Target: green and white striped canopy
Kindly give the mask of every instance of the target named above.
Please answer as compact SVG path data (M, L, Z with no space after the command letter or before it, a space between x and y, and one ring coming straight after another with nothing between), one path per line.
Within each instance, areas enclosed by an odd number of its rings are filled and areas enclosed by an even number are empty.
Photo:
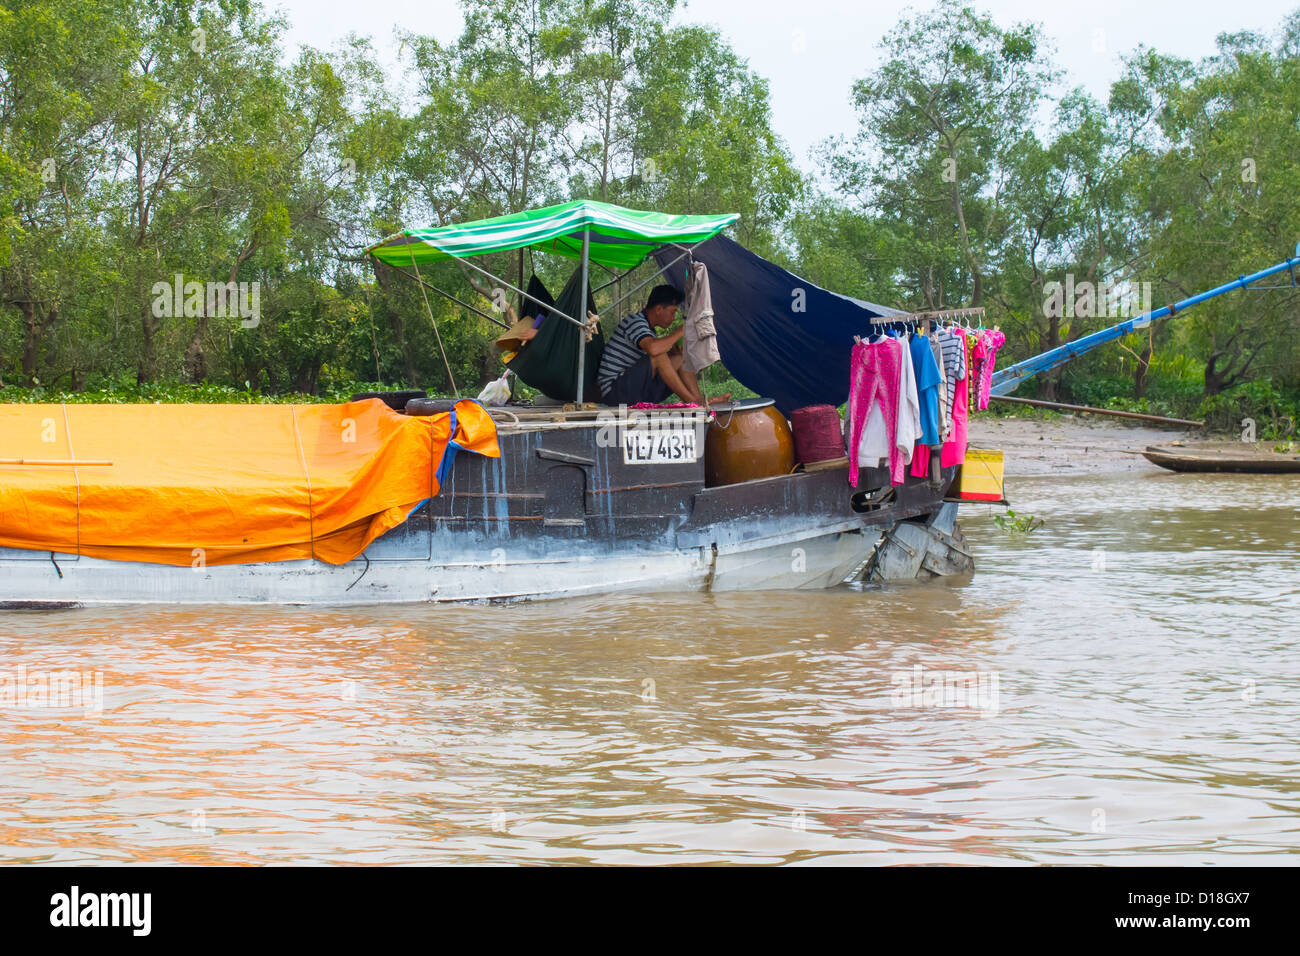
M581 255L583 230L590 230L590 260L610 268L627 269L639 265L660 245L671 242L688 244L708 240L740 217L736 213L711 216L677 215L629 209L598 201L578 200L553 206L451 226L403 231L371 246L367 252L386 264L401 266L508 251L526 247L578 259Z

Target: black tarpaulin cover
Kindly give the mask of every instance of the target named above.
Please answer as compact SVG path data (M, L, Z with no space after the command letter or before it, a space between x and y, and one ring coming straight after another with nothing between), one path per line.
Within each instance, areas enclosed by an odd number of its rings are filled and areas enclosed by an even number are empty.
M896 314L896 310L834 293L808 282L753 253L721 234L695 247L693 257L707 265L719 350L723 364L737 380L761 396L773 398L777 407L787 416L796 408L817 404L840 405L847 400L849 388L849 361L855 335L869 334L871 318ZM684 291L687 263L684 258L665 271L667 282ZM655 252L657 263L664 268L682 253L669 245Z

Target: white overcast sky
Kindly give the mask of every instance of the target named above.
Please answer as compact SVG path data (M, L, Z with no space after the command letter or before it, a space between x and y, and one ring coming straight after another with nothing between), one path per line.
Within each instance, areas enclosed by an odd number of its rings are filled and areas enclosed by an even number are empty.
M676 14L677 22L705 23L717 27L752 68L770 82L774 127L787 143L801 167L812 172L809 149L826 136L856 131L856 118L849 100L851 83L879 63L878 43L907 7L927 8L931 4L886 0L692 0ZM1104 102L1109 85L1118 75L1119 55L1144 43L1166 53L1194 59L1213 54L1218 34L1251 29L1272 33L1288 13L1300 7L1300 0L1256 0L1251 4L1201 0L988 0L975 4L1004 26L1027 20L1039 22L1057 46L1056 64L1066 72L1065 84L1084 86ZM398 56L395 27L452 41L459 33L462 21L456 0L386 0L373 6L353 0L264 0L265 7L281 10L291 23L287 42L329 48L350 32L371 36L392 75Z

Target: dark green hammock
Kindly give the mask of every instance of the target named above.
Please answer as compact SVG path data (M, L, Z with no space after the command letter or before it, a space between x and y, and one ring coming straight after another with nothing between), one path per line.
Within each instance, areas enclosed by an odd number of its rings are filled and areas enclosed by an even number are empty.
M521 381L555 400L571 402L576 400L576 383L578 336L583 333L580 327L557 315L547 315L533 340L525 343L507 366ZM580 305L581 268L569 278L557 301L553 301L542 283L535 275L531 277L527 290L529 294L576 318L586 317ZM598 330L586 344L584 355L584 402L600 402L596 378L604 345L604 334ZM588 285L586 311L595 311L594 301ZM536 303L527 300L524 304L524 315L537 308Z

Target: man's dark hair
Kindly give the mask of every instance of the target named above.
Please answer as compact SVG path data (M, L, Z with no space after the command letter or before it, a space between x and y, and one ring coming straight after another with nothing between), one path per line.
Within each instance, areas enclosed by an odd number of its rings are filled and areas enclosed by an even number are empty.
M683 302L683 295L673 286L666 284L661 284L656 286L651 290L645 308L649 309L659 305L670 304L676 306Z

